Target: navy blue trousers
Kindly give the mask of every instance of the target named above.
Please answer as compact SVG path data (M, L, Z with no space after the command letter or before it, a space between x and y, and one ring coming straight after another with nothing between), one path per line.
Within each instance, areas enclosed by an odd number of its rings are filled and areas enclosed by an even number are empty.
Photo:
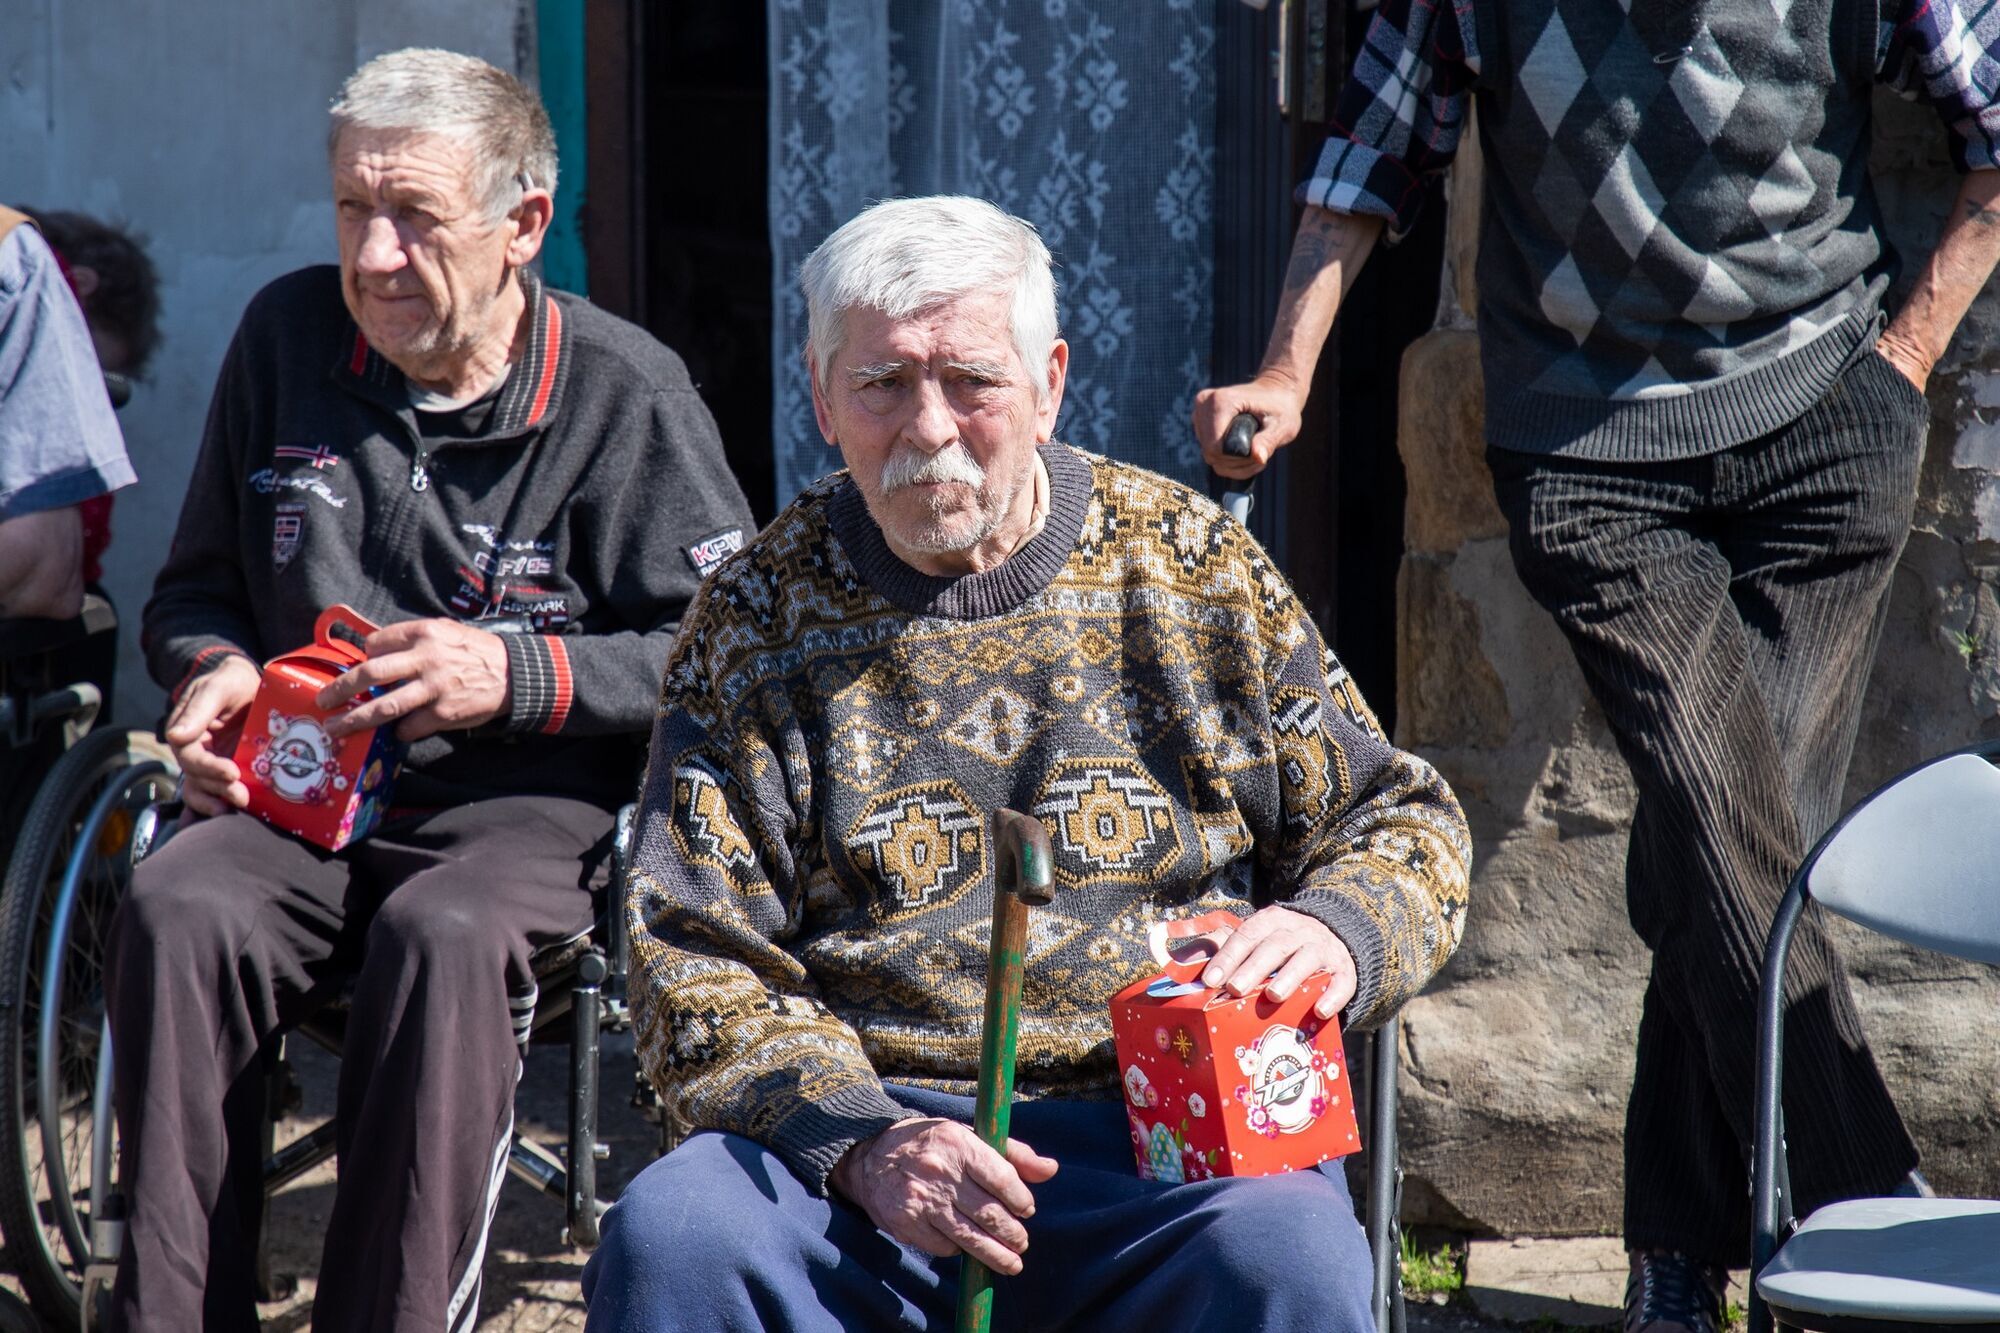
M1029 1102L1014 1108L1012 1134L1061 1163L1056 1177L1038 1186L1022 1275L995 1278L995 1329L1304 1330L1370 1330L1370 1256L1338 1163L1294 1174L1171 1185L1140 1180L1122 1103ZM949 1330L954 1319L959 1258L939 1259L894 1242L849 1203L816 1196L764 1147L733 1134L699 1133L636 1177L606 1219L603 1240L583 1274L589 1333L665 1333L669 1330ZM972 1100L892 1085L892 1096L913 1110L970 1121Z

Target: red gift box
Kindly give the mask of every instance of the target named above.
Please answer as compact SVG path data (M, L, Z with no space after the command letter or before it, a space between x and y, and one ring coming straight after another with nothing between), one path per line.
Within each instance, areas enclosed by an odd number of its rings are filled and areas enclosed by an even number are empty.
M248 811L271 824L333 851L365 837L380 822L407 746L395 739L393 724L363 730L335 740L324 729L331 714L313 702L321 688L367 658L359 642L378 628L348 606L336 604L316 618L314 643L273 659L264 667L261 685L250 706L233 756L249 792ZM347 708L373 695L371 691L350 702Z
M1361 1149L1339 1022L1318 1019L1311 1009L1332 978L1317 972L1281 1002L1259 993L1240 998L1201 986L1196 979L1221 941L1206 932L1241 926L1235 915L1219 912L1154 928L1154 955L1165 971L1121 990L1110 1002L1114 1038L1140 1177L1176 1183L1222 1176L1256 1176L1305 1169Z

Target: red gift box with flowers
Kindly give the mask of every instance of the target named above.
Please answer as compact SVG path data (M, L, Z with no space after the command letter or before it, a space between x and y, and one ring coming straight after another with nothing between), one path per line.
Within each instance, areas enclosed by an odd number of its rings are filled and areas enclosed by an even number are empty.
M248 811L274 826L335 851L365 837L383 817L407 747L395 738L393 723L334 738L324 728L331 716L314 701L322 687L367 658L361 642L378 627L344 604L335 604L317 616L314 643L275 658L264 666L262 681L245 718L233 756L249 793ZM347 704L348 708L374 695L372 690Z
M1113 1032L1140 1177L1176 1183L1222 1176L1256 1176L1305 1169L1361 1149L1338 1020L1320 1020L1311 1010L1332 977L1317 972L1281 1002L1258 993L1240 998L1201 986L1196 978L1239 918L1220 911L1154 929L1153 948L1164 972L1126 987L1110 1001Z

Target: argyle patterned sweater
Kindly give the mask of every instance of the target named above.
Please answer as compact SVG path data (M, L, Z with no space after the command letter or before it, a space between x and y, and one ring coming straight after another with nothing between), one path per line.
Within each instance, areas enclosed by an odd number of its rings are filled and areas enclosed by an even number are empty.
M1890 272L1868 169L1872 86L1879 81L1930 102L1944 123L1960 167L1992 170L2000 140L2000 6L1981 0L1385 0L1371 24L1314 176L1299 188L1303 202L1382 217L1406 230L1423 195L1419 179L1448 165L1473 99L1486 163L1477 277L1488 440L1504 448L1620 462L1654 461L1719 451L1786 425L1819 401L1852 358L1871 349Z
M1454 950L1462 930L1471 847L1461 809L1431 766L1392 747L1286 582L1246 532L1204 497L1153 474L1054 445L1044 448L1051 503L1044 530L996 569L951 580L923 575L893 555L844 472L819 482L704 584L669 660L642 798L629 916L639 1057L680 1127L732 1131L768 1146L818 1190L844 1150L908 1115L882 1088L886 1079L969 1093L976 1076L991 917L990 811L1005 806L1037 814L1052 837L1057 896L1032 914L1018 1051L1021 1096L1116 1096L1108 999L1156 968L1147 951L1151 925L1201 912L1282 903L1326 922L1354 953L1360 982L1346 1022L1372 1025L1414 995Z

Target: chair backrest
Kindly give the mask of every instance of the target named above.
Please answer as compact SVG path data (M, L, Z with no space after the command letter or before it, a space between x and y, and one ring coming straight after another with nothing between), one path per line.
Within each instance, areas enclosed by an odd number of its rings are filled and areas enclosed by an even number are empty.
M1906 774L1855 811L1824 845L1808 875L1807 890L1813 899L1866 927L1918 946L1971 960L2000 965L2000 769L1977 755L1956 753Z

